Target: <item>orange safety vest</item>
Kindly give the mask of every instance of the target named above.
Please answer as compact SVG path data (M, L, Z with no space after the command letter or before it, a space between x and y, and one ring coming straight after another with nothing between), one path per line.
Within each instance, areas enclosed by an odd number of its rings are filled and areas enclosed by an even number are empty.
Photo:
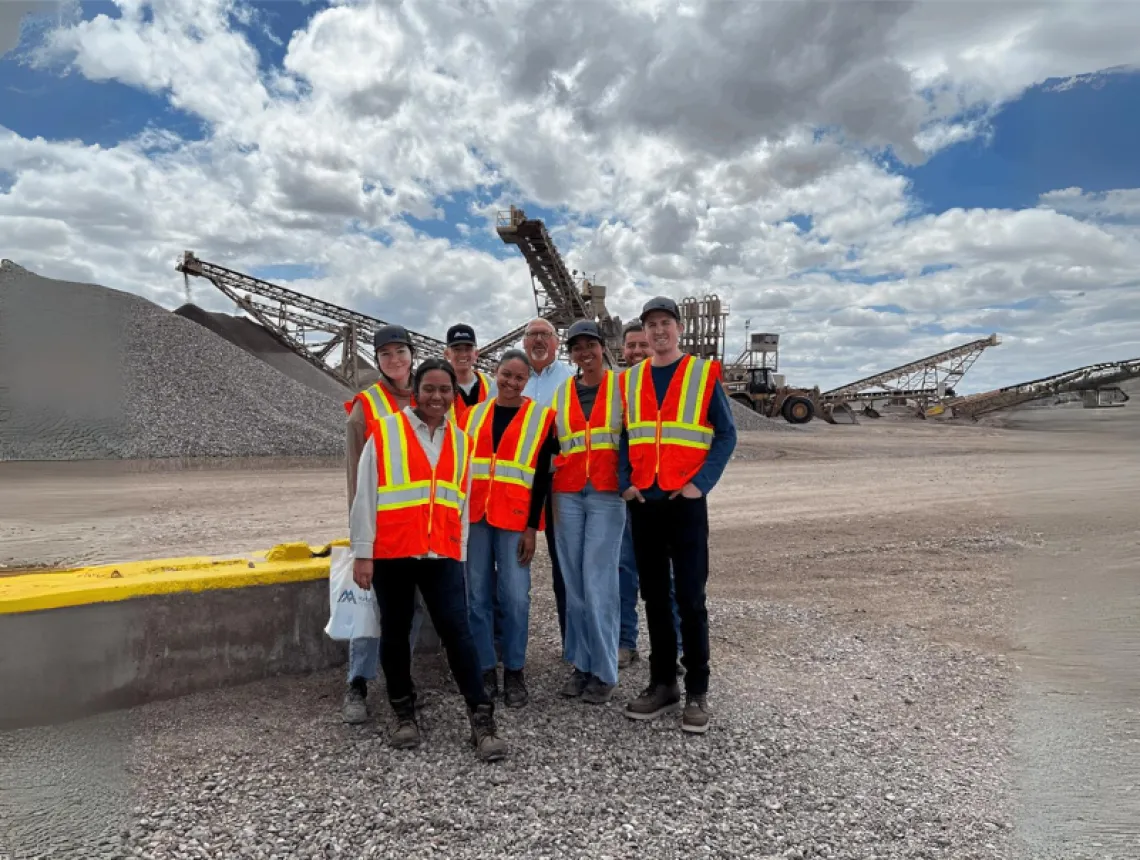
M704 463L712 442L714 430L708 418L708 408L721 372L720 362L699 359L687 354L681 358L659 410L651 372L651 359L646 359L630 368L623 375L622 384L633 486L641 490L651 487L655 480L661 489L669 492L680 489L696 475Z
M401 411L377 421L374 442L376 447L378 479L376 532L372 557L379 559L405 558L421 556L429 552L458 561L462 558L462 526L461 505L465 497L471 450L470 439L452 421L445 421L442 448L436 467L432 467L407 415Z
M584 417L574 378L568 379L558 387L553 401L557 409L555 420L560 452L556 459L552 488L554 492L579 492L589 483L597 490L615 492L618 488L618 449L623 421L623 399L618 377L613 371L607 370L599 386L588 423Z
M486 400L489 396L491 380L489 376L481 371L474 371L480 381L479 397L475 404L468 405L462 398L457 389L449 416L454 421L461 426L464 426L467 413L477 404Z
M373 434L377 423L380 419L398 412L399 407L395 398L384 385L382 381L378 381L371 386L359 392L350 400L344 403L345 412L350 415L357 401L363 403L365 420L365 441ZM416 404L414 396L409 399L409 405L414 408Z
M527 528L538 454L549 433L555 412L524 396L520 408L504 433L497 448L493 447L492 417L497 397L479 402L468 411L464 428L475 444L471 460L470 522L475 523L486 517L487 525L509 531L522 532ZM545 528L545 512L542 513L539 528Z

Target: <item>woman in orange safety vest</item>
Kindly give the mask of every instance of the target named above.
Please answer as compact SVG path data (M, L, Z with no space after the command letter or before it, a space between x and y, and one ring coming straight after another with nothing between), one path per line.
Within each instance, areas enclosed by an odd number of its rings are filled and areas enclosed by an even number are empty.
M557 435L560 447L553 480L556 546L566 588L566 622L565 657L575 668L561 691L565 696L596 704L608 702L618 681L618 657L620 617L619 561L627 509L618 492L618 450L623 424L623 403L619 376L605 366L603 339L595 322L581 319L570 326L566 341L571 360L579 366L579 375L560 384L554 399Z
M412 394L413 364L416 349L406 327L395 325L383 325L374 332L373 345L379 377L376 383L358 393L344 405L348 414L346 429L346 464L349 507L355 497L358 462L366 441L380 418L415 404ZM345 723L358 724L368 720L367 685L376 677L380 646L379 638L353 638L349 643L348 682L342 707L342 718ZM410 638L414 643L422 622L422 603L418 600Z
M351 516L350 538L354 557L354 579L360 588L374 589L381 618L382 639L381 662L396 723L389 739L394 748L413 748L421 742L415 711L415 692L410 673L411 654L409 640L417 587L447 654L451 670L467 703L473 745L483 760L498 760L506 754L506 744L497 736L493 703L484 690L479 661L468 623L463 572L469 522L472 440L448 417L456 387L455 371L442 359L427 359L414 374L415 404L377 420L361 454Z
M531 563L534 552L536 531L544 525L543 509L550 480L550 464L559 447L552 430L554 412L522 394L532 368L524 352L510 349L500 358L496 371L497 396L476 404L468 411L464 426L473 443L467 578L469 620L483 673L484 687L492 698L498 695L495 617L497 604L502 661L504 665L503 700L508 707L523 707L529 699L523 674L529 630Z

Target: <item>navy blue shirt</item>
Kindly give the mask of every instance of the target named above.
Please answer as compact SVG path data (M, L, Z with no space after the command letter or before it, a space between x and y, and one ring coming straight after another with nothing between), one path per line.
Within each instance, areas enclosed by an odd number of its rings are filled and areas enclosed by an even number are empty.
M718 380L714 385L714 390L708 409L708 419L714 430L714 436L704 464L691 481L706 496L719 480L730 459L735 447L737 438L735 425L727 395ZM663 402L681 359L671 364L660 367L650 365L651 373L658 409ZM619 492L624 493L631 485L632 468L629 460L627 430L623 427L619 447ZM659 488L655 480L653 486L641 493L647 499L667 497L667 493Z

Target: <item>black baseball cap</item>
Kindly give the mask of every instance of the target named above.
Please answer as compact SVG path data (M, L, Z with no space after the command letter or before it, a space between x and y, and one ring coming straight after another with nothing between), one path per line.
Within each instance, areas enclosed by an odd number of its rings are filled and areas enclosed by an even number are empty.
M377 329L374 334L374 348L377 352L384 346L390 344L402 344L406 345L410 348L414 348L411 339L409 332L403 326L388 324Z
M643 323L645 319L651 312L658 311L662 311L671 314L679 323L681 319L678 307L675 301L666 297L657 296L646 302L640 315L641 320Z
M586 320L582 319L573 323L568 330L565 341L568 346L577 338L583 336L592 338L604 344L604 340L596 323L592 320Z
M451 326L448 330L446 336L446 342L447 346L452 346L460 344L469 344L476 347L476 340L475 333L472 327L466 324L457 324Z

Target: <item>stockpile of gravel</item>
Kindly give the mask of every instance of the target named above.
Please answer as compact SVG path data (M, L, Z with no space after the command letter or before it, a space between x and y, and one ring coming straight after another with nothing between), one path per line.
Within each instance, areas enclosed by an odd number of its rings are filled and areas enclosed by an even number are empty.
M9 263L0 272L0 460L148 459L153 458L333 455L343 454L344 398L305 386L199 325L132 294L99 286L46 279Z
M174 313L201 325L307 387L326 393L343 401L351 397L351 392L332 377L322 372L277 339L262 326L253 320L218 312L210 312L192 304L186 304L177 309Z
M771 419L758 413L738 402L730 399L730 404L737 431L790 432L794 433L799 432L812 425L793 425L782 419Z

